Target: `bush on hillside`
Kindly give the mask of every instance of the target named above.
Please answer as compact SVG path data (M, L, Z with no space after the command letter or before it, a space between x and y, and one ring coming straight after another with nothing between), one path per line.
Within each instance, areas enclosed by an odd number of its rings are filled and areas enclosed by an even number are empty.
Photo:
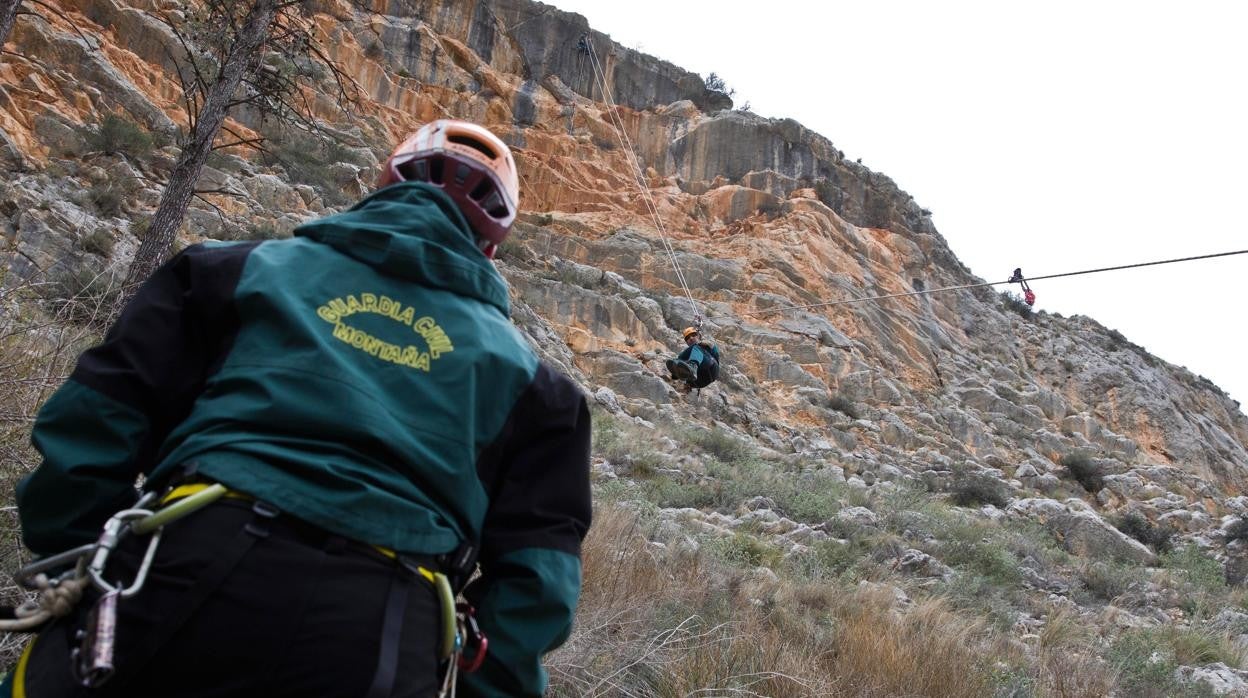
M260 159L266 165L280 164L285 170L290 183L311 185L320 195L327 206L344 206L352 201L331 170L332 166L339 163L359 164L355 154L338 142L324 139L311 134L295 131L268 134L265 143L267 149Z
M1007 309L1017 314L1024 319L1030 319L1033 314L1033 308L1016 295L1008 291L1004 291L1001 295L1003 303Z
M953 504L966 507L989 504L1002 509L1008 504L1010 499L1008 486L998 479L984 473L960 472L955 474L950 485L951 500Z
M1230 524L1225 531L1225 542L1229 544L1234 541L1241 540L1248 541L1248 519L1241 517Z
M116 114L109 114L93 127L84 128L81 133L89 149L111 155L121 154L129 157L138 158L148 155L155 145L155 139L137 123L126 117Z
M1123 533L1146 545L1159 554L1168 552L1172 547L1172 539L1175 533L1174 528L1154 524L1138 512L1127 512L1113 521L1114 526Z
M111 182L99 182L92 185L86 192L86 197L101 215L111 217L118 216L121 212L126 193L121 187Z
M1139 573L1137 568L1128 567L1118 563L1102 561L1091 561L1081 565L1078 570L1079 579L1085 589L1098 599L1109 602L1126 593Z
M111 255L115 245L115 241L112 236L107 230L101 229L96 229L80 238L78 244L81 249L89 253L103 258L107 258Z
M67 270L54 277L50 283L43 286L40 291L58 319L67 323L103 330L110 326L120 309L122 280L107 272L96 273L86 268L73 271Z
M724 463L731 464L742 462L754 454L753 449L728 431L717 427L710 430L699 430L690 432L689 440L708 454L713 456Z
M1060 464L1066 468L1066 472L1069 477L1079 483L1087 492L1095 494L1104 488L1104 473L1102 467L1093 461L1090 456L1080 453L1072 453L1064 456L1059 460Z

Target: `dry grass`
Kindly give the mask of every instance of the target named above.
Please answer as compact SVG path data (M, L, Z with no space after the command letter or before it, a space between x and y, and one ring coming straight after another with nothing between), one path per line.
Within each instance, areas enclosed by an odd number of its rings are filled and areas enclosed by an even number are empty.
M1109 668L1104 660L1095 655L1095 650L1070 648L1058 650L1047 650L1042 653L1037 667L1039 695L1050 696L1054 698L1101 698L1110 694L1116 683L1116 672Z
M584 549L585 583L575 631L567 644L548 658L554 696L962 696L990 694L993 678L983 657L1001 655L1000 639L981 621L961 615L940 598L919 602L907 609L894 606L891 594L782 580L761 590L751 572L724 565L699 553L677 553L648 544L644 522L626 508L610 505L600 508Z
M16 482L38 464L38 455L30 445L29 436L38 408L63 381L73 367L79 352L98 339L98 333L90 321L108 311L94 298L63 296L50 304L46 299L62 287L52 283L25 282L3 289L3 277L0 269L0 387L0 489L0 581L0 603L15 604L26 597L11 581L12 573L28 560L28 554L21 543L20 527L12 496ZM0 641L0 669L12 666L28 635L4 635ZM74 323L71 318L85 319Z
M922 601L904 613L891 612L885 604L860 594L840 608L838 630L834 643L833 668L850 694L864 696L974 696L991 693L991 677L983 663L983 651L991 636L984 621L955 614L941 598Z

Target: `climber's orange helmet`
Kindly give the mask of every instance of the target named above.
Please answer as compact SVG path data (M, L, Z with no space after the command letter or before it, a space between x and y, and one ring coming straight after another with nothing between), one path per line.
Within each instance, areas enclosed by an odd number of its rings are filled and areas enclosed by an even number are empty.
M377 182L379 188L402 181L422 181L442 189L454 200L476 233L481 250L488 258L493 258L496 248L507 236L518 210L519 184L515 162L508 146L487 129L476 124L455 120L437 120L426 125L402 142L384 164Z
M692 336L695 336L699 334L698 330L694 327L688 327L684 329L683 334L684 339L687 340Z

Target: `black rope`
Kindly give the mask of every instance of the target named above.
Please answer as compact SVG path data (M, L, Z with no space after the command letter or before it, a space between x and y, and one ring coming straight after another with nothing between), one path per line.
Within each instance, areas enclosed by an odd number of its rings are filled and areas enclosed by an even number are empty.
M743 314L747 317L790 310L824 307L853 303L931 294L940 292L969 289L1014 283L1013 280L943 287L926 290L859 298L854 298L822 303L775 308ZM1140 263L1048 275L1029 277L1028 281L1042 280L1150 266L1246 254L1248 250L1234 251Z

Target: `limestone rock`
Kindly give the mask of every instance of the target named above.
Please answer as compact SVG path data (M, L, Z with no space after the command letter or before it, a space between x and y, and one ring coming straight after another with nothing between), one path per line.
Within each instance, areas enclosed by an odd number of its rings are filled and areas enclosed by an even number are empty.
M898 560L897 567L905 573L923 577L938 577L942 579L950 579L956 574L951 568L929 555L916 549L909 549L904 552Z
M1030 518L1039 522L1051 531L1071 553L1094 560L1109 558L1144 564L1154 564L1157 558L1148 548L1117 530L1077 500L1069 500L1065 504L1052 499L1028 498L1014 501L1006 510L1012 516Z
M876 528L880 524L878 516L872 511L864 507L850 507L839 511L836 515L836 520L852 524L856 526L867 528Z
M1199 667L1183 666L1178 668L1175 673L1175 677L1183 684L1202 684L1215 695L1241 696L1248 695L1248 671L1233 669L1220 662Z

